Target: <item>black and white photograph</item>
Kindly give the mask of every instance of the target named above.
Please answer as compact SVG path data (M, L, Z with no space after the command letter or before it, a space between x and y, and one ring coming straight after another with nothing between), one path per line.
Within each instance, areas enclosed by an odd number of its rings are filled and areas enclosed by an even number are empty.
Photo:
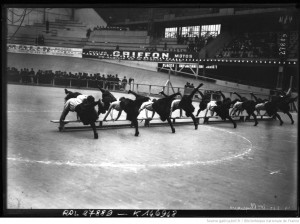
M299 4L290 4L103 4L92 5L2 5L2 47L3 64L2 69L3 145L4 217L125 217L149 218L257 216L266 213L272 216L285 216L294 217L299 215L298 174L299 36Z

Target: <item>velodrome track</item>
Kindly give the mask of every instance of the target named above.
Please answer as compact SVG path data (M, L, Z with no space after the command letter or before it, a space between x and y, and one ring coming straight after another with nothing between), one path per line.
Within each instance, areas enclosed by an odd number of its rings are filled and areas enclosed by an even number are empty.
M297 167L298 161L297 140L297 129L298 123L297 114L292 114L296 124L291 125L287 115L282 115L284 123L281 127L278 120L259 121L258 127L253 127L253 122L238 122L236 130L229 122L212 122L208 125L201 124L197 130L190 124L176 126L176 133L172 134L169 126L140 127L140 137L135 137L133 128L98 130L99 139L95 140L91 130L87 130L59 132L56 124L51 124L50 120L59 118L63 106L64 88L15 85L8 84L7 90L7 208L42 209L94 208L113 209L187 209L191 210L216 209L268 209L295 210L297 205ZM97 100L102 94L96 90L78 90L83 93L94 95ZM71 112L67 118L75 118ZM118 97L125 94L113 93Z

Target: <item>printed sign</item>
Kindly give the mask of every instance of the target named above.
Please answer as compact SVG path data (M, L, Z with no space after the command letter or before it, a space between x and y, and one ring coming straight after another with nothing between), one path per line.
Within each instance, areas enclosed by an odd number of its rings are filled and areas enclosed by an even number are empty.
M126 51L112 50L90 49L83 49L82 56L84 58L110 59L128 60L137 61L141 61L174 62L192 62L196 63L198 60L198 53L196 52L162 52L156 51L152 52L148 51Z
M287 55L287 51L288 35L286 33L282 33L279 40L279 57L280 55L281 59L285 59Z
M77 57L82 58L82 49L78 48L69 48L55 47L41 46L27 45L11 44L7 44L7 52L16 53L38 54L45 55L64 56L73 57Z
M193 68L191 69L197 68L197 63L193 64L178 64L178 68ZM159 64L158 68L159 67L170 68L175 69L175 64L172 64L169 63L165 64ZM217 69L217 65L208 65L204 68L209 69ZM200 64L199 67L199 69L203 69L204 66Z

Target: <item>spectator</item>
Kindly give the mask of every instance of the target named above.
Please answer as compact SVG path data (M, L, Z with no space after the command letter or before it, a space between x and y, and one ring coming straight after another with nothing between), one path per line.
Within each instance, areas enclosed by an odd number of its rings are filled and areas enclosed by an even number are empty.
M188 35L187 33L184 39L184 44L188 44L188 38L189 40Z
M115 81L115 86L118 91L120 88L120 80L118 76L118 74L116 74Z
M122 81L122 86L123 90L126 90L127 80L125 75Z
M35 73L32 67L31 70L29 73L31 83L33 83L34 82L36 78L35 77Z
M177 44L181 44L181 36L180 33L177 37Z
M41 44L44 45L45 44L44 37L45 36L41 35Z
M41 35L39 34L37 38L37 45L41 45Z
M163 50L165 50L166 52L167 48L167 43L165 41Z
M110 83L111 79L110 74L107 74L106 82L105 83L105 87L106 89L110 89Z
M199 43L199 39L197 35L195 37L195 44L197 45Z
M89 38L92 31L90 28L87 30L86 37Z
M131 84L135 83L134 82L134 79L130 77L129 79L129 83L130 89L131 91Z
M105 88L106 84L106 78L104 74L103 74L101 78L100 76L100 84L101 88Z
M38 40L38 45L44 45L44 36L42 35L38 35L38 39L37 42Z

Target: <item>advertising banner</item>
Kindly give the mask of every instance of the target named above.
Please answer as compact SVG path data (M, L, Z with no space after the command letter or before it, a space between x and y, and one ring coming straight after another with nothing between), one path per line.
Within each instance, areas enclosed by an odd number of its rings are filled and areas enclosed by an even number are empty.
M75 57L82 58L82 49L78 48L69 48L57 47L41 46L27 45L11 44L7 44L7 52L16 53L36 54L45 55L62 56Z
M82 56L84 58L108 59L130 60L135 61L141 61L164 62L188 62L197 63L199 54L198 52L173 52L151 51L153 52L147 51L132 51L112 50L90 49L83 49Z
M179 64L177 65L177 69L197 69L197 63L192 63L194 64ZM161 68L170 68L174 70L175 70L175 64L165 63L167 64L163 63L158 63L158 67ZM209 69L217 69L218 66L216 65L208 65L204 68ZM203 69L204 65L199 64L199 69Z

